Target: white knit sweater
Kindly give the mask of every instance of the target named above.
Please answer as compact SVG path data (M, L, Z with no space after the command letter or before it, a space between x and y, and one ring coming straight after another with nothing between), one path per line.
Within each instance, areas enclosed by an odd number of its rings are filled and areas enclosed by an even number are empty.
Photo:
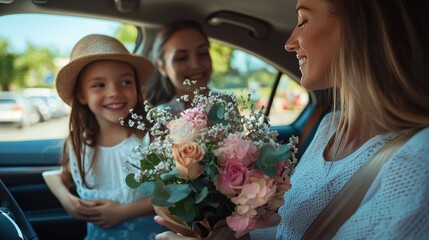
M334 238L339 239L429 239L429 127L418 133L405 143L383 166L364 198L359 208L338 231ZM282 219L277 229L277 239L301 239L308 227L357 170L367 161L388 141L392 138L391 134L375 136L346 158L333 162L324 161L323 151L336 130L330 126L333 115L329 114L322 121L313 141L303 156L291 179L292 187L285 195L285 203L279 210ZM254 232L251 239L275 239L274 228Z

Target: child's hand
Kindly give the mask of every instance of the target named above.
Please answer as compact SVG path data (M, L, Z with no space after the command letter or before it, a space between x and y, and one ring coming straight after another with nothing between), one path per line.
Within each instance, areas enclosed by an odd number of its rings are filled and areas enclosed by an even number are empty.
M77 219L87 221L92 217L96 216L97 212L91 209L91 208L95 206L95 204L94 203L82 200L72 194L69 194L69 198L70 200L69 204L65 204L64 207L67 212L72 216Z
M94 217L90 219L91 222L103 228L108 228L113 226L125 220L125 219L123 215L123 211L121 211L123 205L121 205L113 201L109 200L94 200L90 202L96 205L91 208L91 209L98 213L94 216Z

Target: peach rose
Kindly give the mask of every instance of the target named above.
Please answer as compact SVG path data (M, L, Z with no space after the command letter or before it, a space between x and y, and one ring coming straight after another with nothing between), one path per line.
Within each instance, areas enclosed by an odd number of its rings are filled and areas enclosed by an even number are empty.
M193 142L182 144L174 144L172 148L173 154L176 161L176 168L178 169L178 173L181 178L191 180L195 179L202 173L203 169L199 162L204 156L204 152L202 148L197 144Z

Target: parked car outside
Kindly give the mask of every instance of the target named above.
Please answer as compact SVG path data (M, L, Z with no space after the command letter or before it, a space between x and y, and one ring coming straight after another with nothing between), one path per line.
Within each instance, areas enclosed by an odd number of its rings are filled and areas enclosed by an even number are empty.
M26 127L34 124L40 121L40 117L38 111L31 102L20 94L16 92L0 92L0 123L5 124L11 124L16 126L20 128Z
M42 99L38 97L26 97L33 105L36 108L40 118L41 123L42 122L47 121L52 118L51 113L48 104Z
M28 98L35 101L39 107L43 109L46 108L46 112L42 116L46 116L45 121L51 118L55 119L60 118L66 116L70 112L70 108L62 101L53 89L45 88L28 88L23 91L24 95Z

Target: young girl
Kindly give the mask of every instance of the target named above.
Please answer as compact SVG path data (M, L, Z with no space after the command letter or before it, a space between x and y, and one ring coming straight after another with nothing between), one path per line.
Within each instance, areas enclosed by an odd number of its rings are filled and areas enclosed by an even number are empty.
M144 114L143 99L140 87L145 83L152 72L153 68L152 64L142 56L131 55L121 43L115 39L104 35L89 35L80 40L73 49L71 55L71 61L57 74L56 85L60 97L72 107L70 119L70 133L64 146L62 166L60 171L43 173L44 179L53 193L59 200L67 212L74 217L88 222L86 239L153 239L155 234L162 229L153 220L153 216L142 216L152 214L153 210L150 198L145 198L137 191L128 187L125 183L126 171L126 163L134 146L148 144L147 138L142 142L144 133L138 130L124 127L120 123L119 119L128 115L130 108L140 114ZM79 197L73 195L69 190L73 181Z

